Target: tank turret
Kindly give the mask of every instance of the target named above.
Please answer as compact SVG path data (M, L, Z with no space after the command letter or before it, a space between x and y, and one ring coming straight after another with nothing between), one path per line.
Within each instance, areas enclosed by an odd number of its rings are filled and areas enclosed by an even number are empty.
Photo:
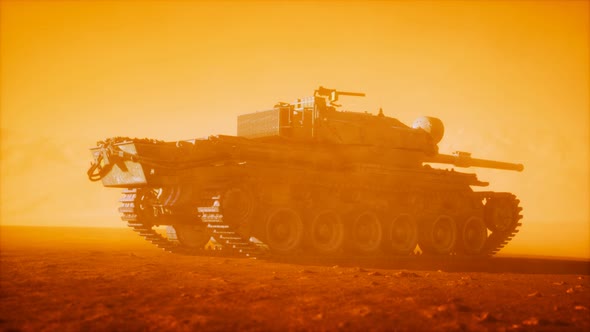
M350 92L345 92L319 87L315 92L313 96L299 99L292 103L278 103L273 109L269 110L242 115L238 117L238 136L254 139L286 138L299 141L323 143L357 145L367 145L419 151L429 155L434 155L438 151L436 144L442 135L442 122L434 118L427 118L439 125L430 131L420 127L410 127L394 118L384 116L382 112L378 116L365 112L339 111L337 102L340 96L349 96L364 97L364 93Z

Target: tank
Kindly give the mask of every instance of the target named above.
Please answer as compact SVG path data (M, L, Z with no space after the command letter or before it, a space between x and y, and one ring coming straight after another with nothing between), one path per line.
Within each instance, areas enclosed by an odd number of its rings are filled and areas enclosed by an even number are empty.
M474 174L436 168L431 164L447 164L462 168L481 167L521 171L524 165L474 158L467 152L439 153L437 145L444 135L444 126L441 119L420 116L410 127L381 111L376 115L365 112L343 111L338 103L340 96L363 97L362 93L345 92L319 87L312 96L289 103L278 103L272 109L241 115L237 119L237 136L211 136L207 138L167 142L151 139L116 137L100 141L91 151L93 158L88 174L90 181L101 181L105 187L122 188L119 211L123 222L158 247L174 253L189 254L207 254L219 249L223 252L252 257L286 256L291 255L334 256L355 255L378 256L434 255L489 256L501 250L518 231L522 217L518 199L512 193L473 190L488 185Z

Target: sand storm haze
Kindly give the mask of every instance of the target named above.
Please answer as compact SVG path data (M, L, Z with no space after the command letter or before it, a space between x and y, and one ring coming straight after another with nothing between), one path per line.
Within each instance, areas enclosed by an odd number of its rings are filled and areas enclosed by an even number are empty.
M491 183L490 190L514 192L522 202L525 218L522 232L505 251L515 253L590 258L589 195L588 1L432 2L240 2L52 2L3 1L1 15L1 176L1 224L121 227L114 205L120 195L86 181L84 171L91 160L87 149L105 137L122 136L176 140L219 134L235 135L237 115L270 108L278 101L291 101L311 94L318 85L367 93L367 97L347 100L346 109L376 113L381 106L386 114L409 124L421 114L442 118L447 131L440 145L441 152L470 151L475 157L524 163L526 171L518 174L492 170L470 170Z
M292 2L124 1L118 2L16 1L0 1L0 330L294 330L425 329L448 330L585 330L589 328L588 263L590 256L590 111L589 1L472 1ZM119 192L88 181L85 172L91 159L88 149L106 137L123 136L178 140L217 134L236 135L236 116L308 96L319 86L367 93L367 98L350 100L345 109L375 113L380 109L407 124L423 114L442 118L446 129L440 152L470 151L474 157L524 163L524 173L468 169L490 184L489 190L513 192L520 198L524 216L521 232L501 251L501 256L574 257L576 269L562 262L509 264L503 260L458 267L411 263L385 265L329 263L249 261L230 258L184 257L159 252L127 229L117 213ZM54 226L97 227L84 230Z

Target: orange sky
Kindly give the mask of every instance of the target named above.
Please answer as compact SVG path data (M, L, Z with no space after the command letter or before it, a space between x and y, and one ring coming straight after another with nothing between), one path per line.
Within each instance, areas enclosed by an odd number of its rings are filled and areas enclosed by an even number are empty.
M477 157L522 162L526 167L523 173L475 169L482 180L492 182L491 190L514 192L523 200L525 226L505 252L590 257L589 176L589 3L585 1L476 1L284 2L205 2L189 1L51 2L1 1L1 63L1 224L122 226L116 211L119 192L87 181L85 172L91 158L87 150L97 140L116 135L174 140L218 134L235 134L237 115L271 107L275 103L310 95L318 85L367 93L365 100L350 99L349 109L374 112L383 107L385 114L409 123L422 114L440 117L447 127L440 151L465 150Z

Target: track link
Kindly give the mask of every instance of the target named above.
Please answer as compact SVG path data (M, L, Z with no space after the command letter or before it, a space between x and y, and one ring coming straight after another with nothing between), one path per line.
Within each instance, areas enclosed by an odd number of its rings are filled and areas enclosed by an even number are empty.
M215 240L222 245L222 250L227 250L232 251L240 256L252 258L259 258L267 255L267 251L264 247L249 240L243 237L228 223L224 222L224 218L222 212L222 198L219 194L205 197L201 201L200 206L197 208L201 221L206 224Z
M186 255L233 256L237 256L256 258L263 256L266 254L262 247L242 237L228 224L223 222L223 216L221 212L219 195L201 200L201 205L197 208L201 222L205 223L211 235L218 243L222 245L222 250L217 251L191 247L184 245L178 241L170 239L153 230L154 225L144 220L138 207L140 198L137 189L126 189L122 191L123 197L119 200L121 203L119 210L122 220L127 222L128 227L132 228L134 231L159 248L167 252Z
M270 254L267 245L243 237L231 224L224 221L223 210L223 200L221 195L209 192L202 197L197 205L198 219L205 224L211 236L222 246L220 250L205 250L205 248L197 248L184 245L175 239L170 239L155 231L153 224L145 220L139 207L141 200L137 189L127 189L122 191L123 197L119 200L122 204L119 208L122 220L127 222L128 227L162 250L172 253L187 255L212 256L224 256L256 258L269 258ZM481 197L488 198L509 200L515 220L508 229L501 231L495 231L490 233L483 250L481 256L492 256L506 246L519 231L522 209L519 205L520 201L513 195L508 193L489 193Z
M121 203L119 210L122 220L127 222L128 227L132 228L137 233L156 246L161 249L168 252L180 254L191 255L204 254L205 249L198 249L185 246L176 241L170 240L154 230L153 225L143 220L142 219L141 214L137 207L138 203L138 194L137 189L126 189L122 191L123 197L119 200Z

